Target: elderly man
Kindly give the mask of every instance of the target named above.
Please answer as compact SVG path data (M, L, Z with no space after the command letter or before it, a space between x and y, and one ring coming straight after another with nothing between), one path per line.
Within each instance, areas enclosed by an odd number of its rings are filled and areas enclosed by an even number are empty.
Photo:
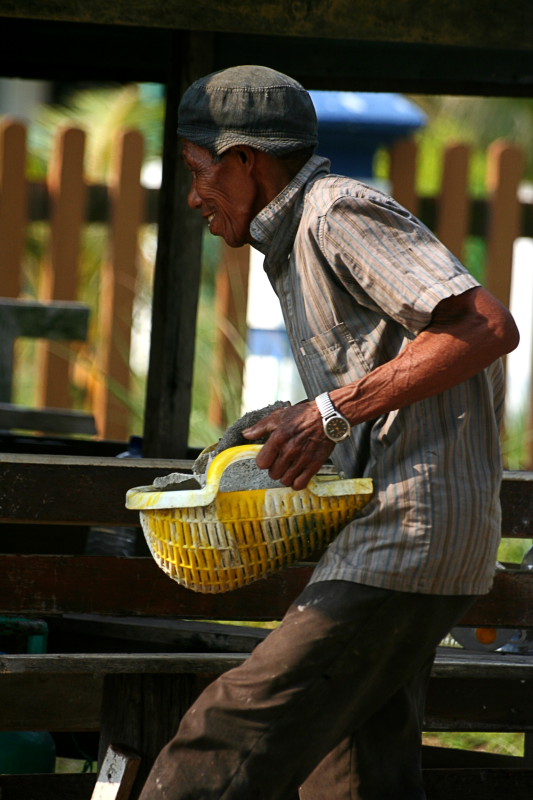
M372 502L340 534L320 560L311 581L279 626L240 668L228 672L211 685L186 714L176 736L158 756L141 800L291 800L298 795L304 800L423 800L420 764L421 725L426 683L437 644L473 601L491 588L499 541L500 423L503 401L502 355L517 347L518 333L510 315L411 213L382 192L329 172L329 161L313 154L317 143L317 119L308 93L294 79L264 67L243 65L210 75L190 86L180 104L178 133L183 139L183 156L193 178L188 203L202 214L212 232L234 247L249 243L265 254L264 268L280 300L293 351L309 400L274 412L246 431L249 440L269 436L256 463L287 485L302 489L329 457L349 477L371 476L376 487Z

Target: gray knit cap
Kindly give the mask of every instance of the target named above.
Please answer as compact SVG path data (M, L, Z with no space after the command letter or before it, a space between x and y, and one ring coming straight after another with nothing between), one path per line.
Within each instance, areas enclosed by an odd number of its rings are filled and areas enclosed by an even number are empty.
M316 147L318 141L316 112L309 93L295 80L275 70L261 66L249 65L234 67L210 74L198 80L187 89L180 103L178 113L178 135L219 155L232 146L244 144L276 156L307 147Z

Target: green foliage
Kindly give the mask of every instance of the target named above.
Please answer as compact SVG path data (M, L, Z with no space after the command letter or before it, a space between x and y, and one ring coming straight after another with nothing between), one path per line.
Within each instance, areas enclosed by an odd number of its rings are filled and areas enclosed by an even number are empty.
M109 173L115 136L120 131L131 128L141 131L145 141L146 159L153 159L161 154L164 105L160 98L147 103L139 85L129 85L121 87L98 88L74 93L66 105L42 106L29 132L30 155L29 170L31 179L42 179L46 175L54 140L57 130L67 125L76 125L87 132L87 145L85 165L88 178L93 181L105 181Z
M486 196L486 150L497 139L504 139L520 147L526 155L526 178L533 179L533 99L460 97L413 95L411 99L424 110L428 117L428 124L415 135L419 146L417 170L417 189L421 194L431 196L437 194L441 183L442 155L446 147L457 142L469 145L471 152L469 177L470 191L474 197ZM381 152L376 161L377 176L381 178L388 178L387 157Z
M424 194L435 194L440 184L439 166L444 148L454 142L461 142L469 145L471 149L470 174L470 190L474 196L486 196L486 151L495 140L504 139L520 147L526 155L526 177L531 178L533 174L533 101L528 99L461 97L436 97L418 96L413 98L428 114L429 124L416 135L420 145L420 158L419 189Z
M518 470L525 469L528 461L528 450L530 449L533 438L533 432L529 425L529 416L525 411L522 414L514 415L512 419L508 420L504 433L504 438L502 444L502 452L506 468L510 470Z
M524 735L520 733L467 732L433 732L423 734L423 744L435 746L488 752L514 756L522 756L524 751Z
M214 393L218 393L230 423L241 417L240 376L234 374L234 366L230 363L215 364L215 354L216 342L220 331L229 336L239 354L244 358L245 344L235 330L228 330L227 321L218 319L215 312L215 284L221 249L221 241L206 231L203 240L203 250L201 288L197 323L190 431L190 445L202 447L217 441L223 433L222 429L209 420L209 408ZM216 366L222 371L217 374L213 371Z
M443 97L441 103L442 113L451 116L471 131L475 145L481 151L486 150L494 140L504 139L520 147L526 155L526 178L533 179L533 149L531 145L533 138L533 100L528 98Z
M465 126L460 124L458 120L436 113L430 120L428 127L419 132L416 137L419 147L418 153L417 188L420 194L431 196L438 194L442 179L442 159L445 148L453 143L459 142L472 145L473 143L471 134Z
M533 540L529 539L503 538L501 542L498 553L498 560L503 563L521 564L522 560L533 544Z
M465 244L464 259L464 264L480 283L484 283L485 278L486 256L487 247L486 240L478 236L469 236L466 240Z

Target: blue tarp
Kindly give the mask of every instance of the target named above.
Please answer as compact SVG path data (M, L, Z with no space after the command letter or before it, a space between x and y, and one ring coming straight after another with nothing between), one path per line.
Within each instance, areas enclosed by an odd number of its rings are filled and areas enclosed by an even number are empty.
M318 91L310 91L319 119L319 140L318 153L331 159L333 172L360 178L371 177L373 173L373 161L377 148L384 146L388 146L396 140L410 136L418 129L426 124L426 115L416 104L401 95L392 93L373 93Z

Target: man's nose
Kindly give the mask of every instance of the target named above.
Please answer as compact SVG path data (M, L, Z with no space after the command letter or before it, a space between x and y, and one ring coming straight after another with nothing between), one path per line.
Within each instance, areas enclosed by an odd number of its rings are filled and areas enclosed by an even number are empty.
M188 205L193 209L197 209L201 207L201 199L196 189L194 182L193 182L189 191L188 198L187 197Z

